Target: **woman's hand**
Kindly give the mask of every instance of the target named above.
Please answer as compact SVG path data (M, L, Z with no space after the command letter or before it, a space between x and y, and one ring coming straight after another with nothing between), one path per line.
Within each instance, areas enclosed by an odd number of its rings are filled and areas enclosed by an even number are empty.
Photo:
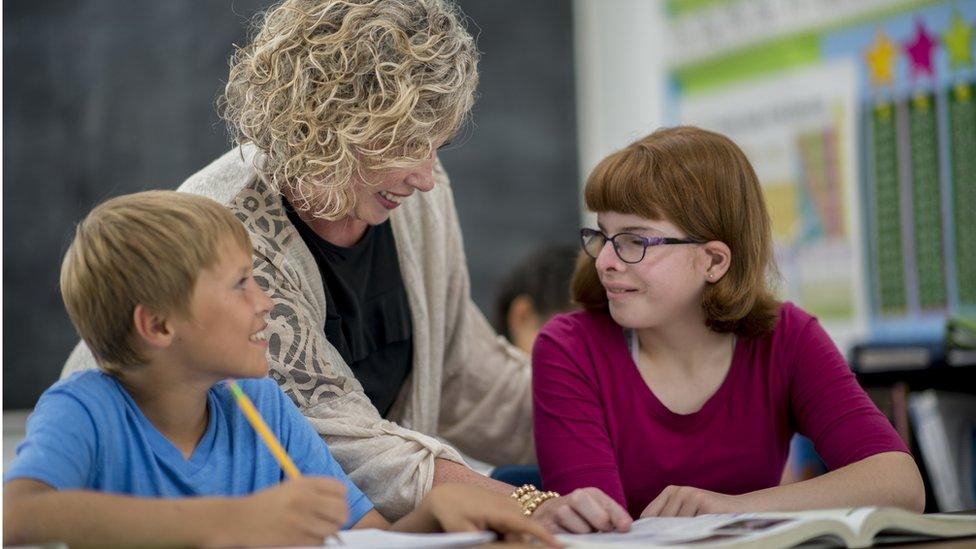
M633 521L629 514L615 501L598 488L580 488L569 494L543 502L531 517L545 526L551 531L558 533L588 533L594 531L607 532L611 531L628 532Z
M523 516L521 508L512 498L474 486L459 484L441 484L433 488L424 499L418 510L432 519L440 529L446 532L465 532L491 530L500 534L508 541L522 541L529 535L551 547L561 546L552 534L542 525Z
M641 518L648 517L690 517L702 514L721 513L729 513L742 511L742 505L739 497L727 495L687 486L668 486L649 504L641 514Z

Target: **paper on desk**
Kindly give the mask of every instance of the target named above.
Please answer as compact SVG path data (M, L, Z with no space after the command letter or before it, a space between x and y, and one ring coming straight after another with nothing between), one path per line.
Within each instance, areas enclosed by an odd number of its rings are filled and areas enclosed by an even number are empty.
M334 538L327 539L326 547L344 547L354 549L373 549L400 548L404 549L419 548L444 548L463 547L488 543L496 540L496 535L492 532L440 533L432 534L399 533L375 529L346 530L338 533L344 545L340 545Z

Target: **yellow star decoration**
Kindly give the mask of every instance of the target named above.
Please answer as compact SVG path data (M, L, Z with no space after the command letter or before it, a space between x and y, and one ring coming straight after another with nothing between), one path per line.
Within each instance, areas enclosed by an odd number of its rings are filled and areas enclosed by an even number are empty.
M894 62L897 55L897 49L895 45L887 36L880 27L877 32L877 36L873 46L866 51L865 56L868 67L870 71L870 80L875 86L888 85L892 84L894 77Z
M965 84L957 84L955 88L955 95L957 102L964 103L968 102L971 97L971 91L969 86Z
M927 95L923 93L919 93L914 96L913 101L914 107L919 111L923 112L927 112L930 104L929 99Z
M883 121L888 121L891 117L892 111L892 107L889 103L884 103L876 106L875 111L878 118Z
M943 34L943 41L947 49L949 56L950 65L952 68L968 66L972 64L972 60L970 44L972 28L966 24L958 11L953 13L951 26L947 32Z

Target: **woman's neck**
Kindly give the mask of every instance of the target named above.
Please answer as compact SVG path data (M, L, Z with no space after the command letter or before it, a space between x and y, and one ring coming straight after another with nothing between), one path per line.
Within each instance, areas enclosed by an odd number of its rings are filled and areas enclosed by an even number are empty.
M348 215L338 220L328 220L315 217L307 204L302 208L297 205L292 193L287 189L283 189L283 194L302 221L320 237L332 244L342 247L349 247L360 241L368 229L368 224L364 221L360 220Z
M333 221L304 216L303 214L299 213L303 221L319 236L328 242L337 246L344 247L350 247L360 241L365 234L368 228L368 224L366 222L347 216L339 220Z

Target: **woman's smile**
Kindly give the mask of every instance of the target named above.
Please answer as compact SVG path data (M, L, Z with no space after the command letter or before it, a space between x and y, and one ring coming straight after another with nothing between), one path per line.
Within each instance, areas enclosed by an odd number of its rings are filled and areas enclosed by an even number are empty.
M379 191L375 194L380 204L389 210L392 210L399 206L403 201L411 195L399 195L386 191Z

